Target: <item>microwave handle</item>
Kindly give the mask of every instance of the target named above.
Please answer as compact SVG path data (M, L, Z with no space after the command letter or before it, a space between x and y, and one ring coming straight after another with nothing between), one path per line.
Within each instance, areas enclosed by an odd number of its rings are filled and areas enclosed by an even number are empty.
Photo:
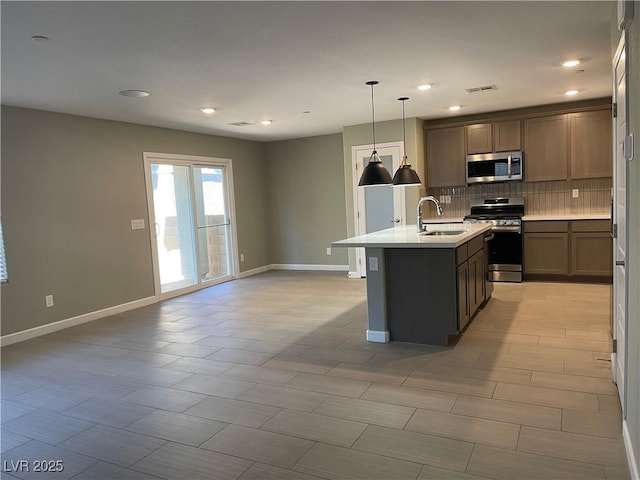
M512 158L511 154L508 155L507 172L508 178L511 178L512 176Z

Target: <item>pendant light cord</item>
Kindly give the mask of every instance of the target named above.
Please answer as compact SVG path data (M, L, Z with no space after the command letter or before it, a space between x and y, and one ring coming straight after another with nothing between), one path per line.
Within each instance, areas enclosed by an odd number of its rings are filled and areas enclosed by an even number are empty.
M373 147L374 153L376 152L375 129L375 117L374 96L374 85L375 84L371 83L371 93L372 115L372 129L373 143Z
M403 144L404 154L402 160L402 164L406 166L406 161L407 157L406 152L406 138L405 117L405 101L403 98L402 103L402 108L403 128Z

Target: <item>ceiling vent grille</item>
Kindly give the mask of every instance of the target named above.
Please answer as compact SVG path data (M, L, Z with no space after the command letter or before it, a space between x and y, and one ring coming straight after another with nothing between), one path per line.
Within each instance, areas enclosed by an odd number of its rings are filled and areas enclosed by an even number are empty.
M254 125L253 123L243 121L239 121L239 122L230 123L230 125L238 127L243 127L247 126Z
M472 94L481 93L489 91L493 91L497 90L497 89L496 85L487 85L489 86L485 86L470 88L466 89L466 93Z

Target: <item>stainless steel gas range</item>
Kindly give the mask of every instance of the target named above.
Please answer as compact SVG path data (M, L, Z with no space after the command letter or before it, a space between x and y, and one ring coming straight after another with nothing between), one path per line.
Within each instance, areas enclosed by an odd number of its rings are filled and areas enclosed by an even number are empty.
M522 219L524 212L524 199L520 197L495 198L472 201L470 214L464 218L464 223L491 223L493 236L489 241L487 250L488 260L488 280L495 282L521 282L523 270L523 252Z

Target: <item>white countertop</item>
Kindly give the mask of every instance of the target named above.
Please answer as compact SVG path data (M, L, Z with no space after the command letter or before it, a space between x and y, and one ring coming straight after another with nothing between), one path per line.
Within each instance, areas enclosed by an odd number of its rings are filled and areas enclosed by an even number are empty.
M610 220L610 214L608 213L596 214L598 213L588 214L570 214L554 214L532 215L527 215L523 216L523 221L533 221L556 220Z
M457 235L446 235L440 236L418 235L415 225L398 226L368 234L353 237L343 240L332 242L331 247L358 247L381 248L455 248L465 243L478 235L490 230L491 226L487 224L475 224L443 223L426 227L427 231L456 230L464 230L464 233Z

